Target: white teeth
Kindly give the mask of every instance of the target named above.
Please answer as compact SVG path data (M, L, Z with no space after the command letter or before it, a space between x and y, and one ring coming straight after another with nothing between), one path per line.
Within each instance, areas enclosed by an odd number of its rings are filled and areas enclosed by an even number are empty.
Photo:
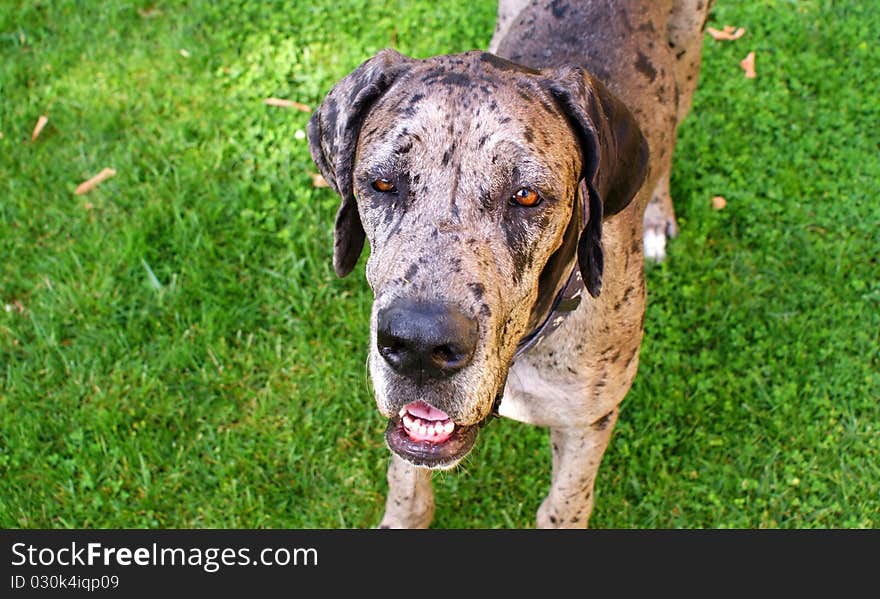
M402 423L405 429L414 435L417 434L422 437L429 438L435 438L449 436L455 429L455 425L453 421L449 420L427 420L414 416L405 409L402 409L399 414Z

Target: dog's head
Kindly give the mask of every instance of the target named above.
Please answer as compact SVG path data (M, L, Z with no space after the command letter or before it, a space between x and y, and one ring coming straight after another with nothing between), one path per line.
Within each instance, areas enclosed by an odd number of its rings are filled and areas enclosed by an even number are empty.
M385 438L391 450L418 466L451 468L471 449L478 430L501 395L518 342L540 321L576 259L590 295L599 295L603 264L601 237L602 220L625 208L642 184L647 164L647 144L628 110L589 74L575 67L535 71L480 51L418 60L384 49L333 87L308 124L309 147L320 172L342 199L335 223L334 268L340 277L351 272L368 238L371 250L365 273L374 294L369 365L379 411L390 420ZM583 224L575 207L584 181L589 207Z

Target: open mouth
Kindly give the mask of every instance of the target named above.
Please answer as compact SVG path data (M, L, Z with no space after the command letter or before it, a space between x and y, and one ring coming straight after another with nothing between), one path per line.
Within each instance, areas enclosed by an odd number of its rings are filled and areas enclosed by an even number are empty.
M436 469L451 468L470 451L474 444L478 430L477 425L465 426L456 424L446 413L421 401L416 401L408 404L402 408L397 416L390 419L385 435L386 441L390 449L406 460L418 466Z

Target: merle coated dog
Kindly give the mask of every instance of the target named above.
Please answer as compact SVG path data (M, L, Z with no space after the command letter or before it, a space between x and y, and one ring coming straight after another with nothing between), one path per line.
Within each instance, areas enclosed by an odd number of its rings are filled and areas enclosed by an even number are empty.
M366 61L331 90L309 123L308 136L313 161L342 200L335 221L334 268L343 277L355 267L366 239L371 249L365 273L374 294L368 362L378 409L388 420L386 443L392 452L383 527L427 527L435 511L430 470L452 468L472 449L482 425L493 414L551 428L552 484L536 516L539 527L583 527L589 522L596 475L623 400L636 374L645 313L644 259L663 259L666 238L677 232L668 181L678 125L689 110L699 70L702 33L711 2L692 0L516 0L499 3L497 28L488 50L416 60L387 49Z

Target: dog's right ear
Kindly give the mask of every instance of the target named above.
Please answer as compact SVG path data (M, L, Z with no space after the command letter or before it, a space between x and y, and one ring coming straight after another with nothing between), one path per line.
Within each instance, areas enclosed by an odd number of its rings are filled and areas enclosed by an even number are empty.
M604 261L602 245L602 220L622 211L634 198L643 183L647 173L649 153L647 143L634 117L623 103L618 99L598 80L581 68L566 65L550 72L549 86L552 94L570 120L579 138L583 154L582 180L584 191L588 196L588 221L579 241L577 252L579 267L587 290L595 298L600 292Z
M335 216L333 268L339 277L344 277L353 269L363 248L365 233L358 213L353 184L353 167L360 129L372 105L414 61L391 49L384 49L368 60L334 86L310 119L307 129L308 143L311 155L322 176L341 198L341 204Z

